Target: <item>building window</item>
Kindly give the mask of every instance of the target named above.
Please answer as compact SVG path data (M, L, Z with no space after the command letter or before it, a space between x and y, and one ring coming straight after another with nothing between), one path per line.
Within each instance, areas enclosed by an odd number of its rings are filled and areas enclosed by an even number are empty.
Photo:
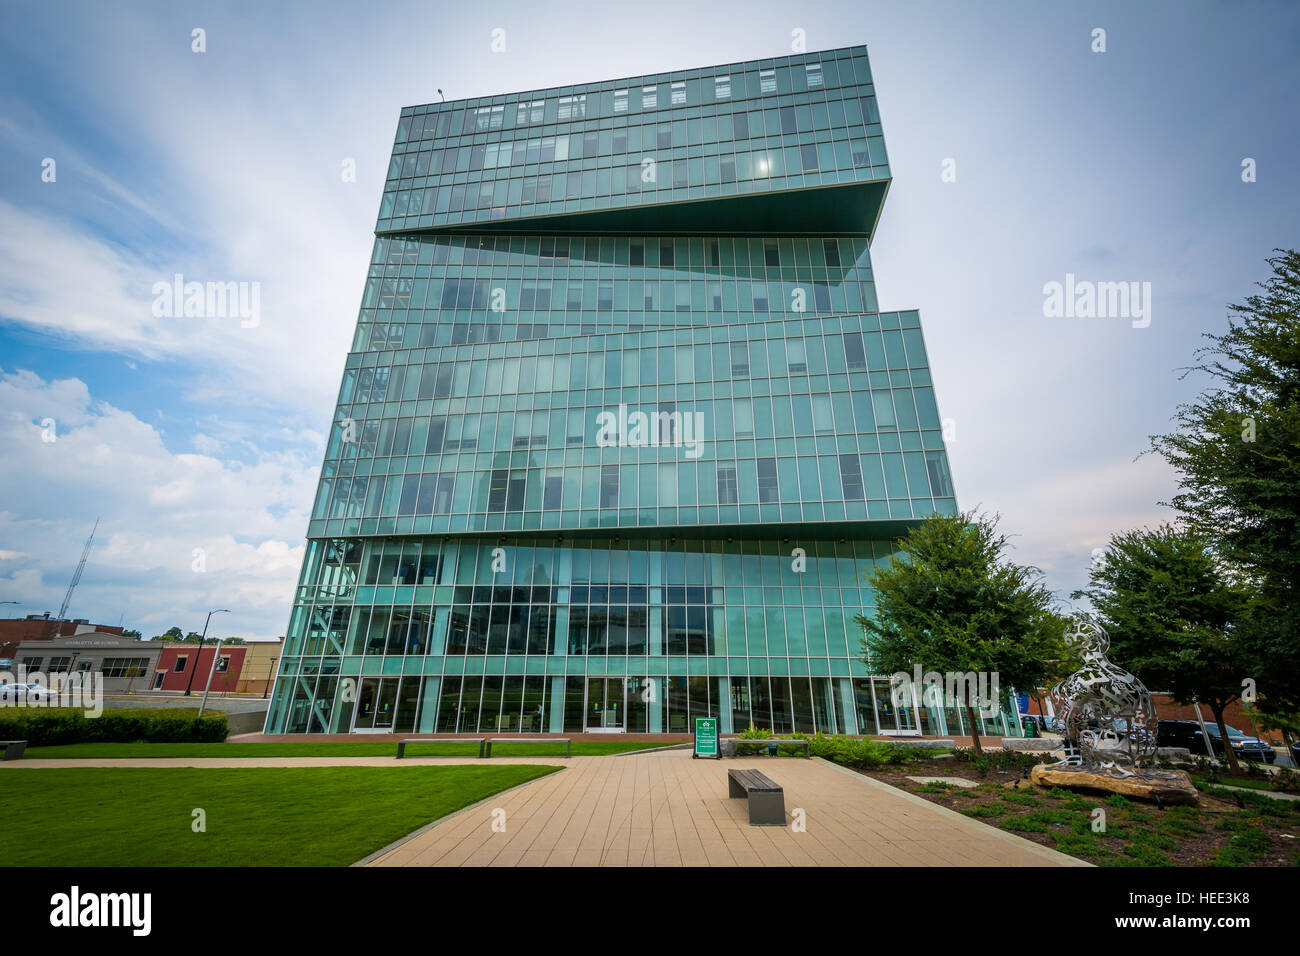
M781 264L779 246L776 240L765 240L764 245L764 250L765 266L771 268L779 268Z
M760 90L761 94L775 93L776 89L775 70L772 70L764 70L760 72Z
M559 98L559 114L557 118L561 121L585 118L586 95L582 94Z
M138 677L143 675L149 666L149 657L133 657L129 658L104 658L100 668L102 675L106 678L115 678Z
M860 332L849 332L844 334L843 338L846 363L848 371L866 371L866 360L862 336Z
M714 83L715 87L714 94L717 100L729 99L731 95L730 76L720 76L714 78Z
M791 338L786 341L787 365L789 374L801 374L807 372L805 344L803 338Z
M642 110L651 110L657 108L657 89L655 85L642 87Z
M839 267L841 263L839 255L838 242L833 239L823 240L824 254L827 266L830 267Z
M760 503L770 503L779 501L778 490L777 470L775 458L759 458L757 462L758 470L758 490Z
M173 668L173 673L182 673L186 669L188 658L186 655L179 655L176 659Z
M501 513L505 511L509 472L505 469L493 469L490 476L488 502L487 509L489 513Z
M47 673L62 673L67 672L71 665L72 659L70 656L55 656L50 658L47 668Z
M543 118L544 108L544 100L521 102L517 104L516 125L526 125L541 122Z
M26 657L21 660L21 665L28 670L37 670L40 668L43 658L41 657Z
M737 472L735 467L719 467L717 473L718 502L722 505L738 504L738 491Z
M739 438L754 438L754 425L752 399L738 398L733 400L733 420L735 436Z
M628 109L628 90L614 90L614 113L625 113Z
M731 375L736 376L748 376L750 372L748 349L748 342L731 342L730 346L731 358Z
M815 144L806 144L801 147L802 163L803 171L817 171L819 167L818 162L817 148Z
M230 661L230 656L223 656L218 659L216 667L216 673L224 673L228 672Z
M545 479L543 502L543 510L554 511L561 509L563 480L561 475L548 475Z
M614 508L618 507L619 483L619 465L602 465L599 504L599 508Z
M932 451L926 453L926 463L932 494L937 497L950 497L954 495L947 461L943 452Z
M810 89L823 87L823 78L822 67L820 63L814 64L806 64L807 87Z
M864 500L864 489L859 458L856 454L840 454L839 461L841 482L845 500Z
M504 105L478 108L475 112L475 131L497 130L502 128L504 116Z
M669 267L674 265L674 248L671 241L663 240L660 244L660 267Z
M672 106L686 105L686 86L685 82L679 81L671 83L671 93L670 102Z

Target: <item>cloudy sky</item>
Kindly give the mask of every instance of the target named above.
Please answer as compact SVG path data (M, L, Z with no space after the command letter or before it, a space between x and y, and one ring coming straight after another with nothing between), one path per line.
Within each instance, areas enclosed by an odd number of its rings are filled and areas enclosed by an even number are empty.
M272 637L283 633L328 423L361 292L388 153L402 105L498 93L786 54L798 29L810 50L868 44L894 180L872 253L882 309L920 308L942 412L955 430L949 448L960 505L1000 513L1020 560L1041 566L1059 594L1084 584L1090 554L1115 531L1160 521L1175 478L1158 458L1135 456L1203 382L1178 378L1202 332L1224 328L1227 305L1252 292L1273 246L1300 246L1300 9L1292 3L825 3L808 12L786 3L348 3L3 3L0 58L0 600L19 600L18 614L57 610L93 521L101 519L95 547L68 614L156 634L173 625L198 630L208 608L231 608L213 624L218 636ZM152 285L173 276L261 283L261 322L154 317ZM1087 281L1151 283L1151 321L1045 317L1043 287L1070 274ZM192 29L206 31L206 53L191 51ZM505 30L505 52L491 52L493 30ZM1244 159L1254 159L1256 182L1242 182ZM344 161L355 160L356 183L341 179Z

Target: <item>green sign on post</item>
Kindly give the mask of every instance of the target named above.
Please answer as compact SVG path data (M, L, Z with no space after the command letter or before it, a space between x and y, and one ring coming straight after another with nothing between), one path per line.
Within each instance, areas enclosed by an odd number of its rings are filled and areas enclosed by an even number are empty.
M697 717L695 721L693 759L703 756L721 759L718 746L718 719L714 717Z

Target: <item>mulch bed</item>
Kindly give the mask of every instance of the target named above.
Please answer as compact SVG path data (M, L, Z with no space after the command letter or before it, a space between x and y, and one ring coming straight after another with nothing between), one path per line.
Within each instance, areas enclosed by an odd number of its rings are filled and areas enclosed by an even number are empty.
M917 761L897 766L859 770L866 775L1047 847L1105 866L1300 866L1300 802L1226 791L1202 792L1197 806L1159 808L1152 804L1099 793L1037 787L1028 780L1026 770L978 770L969 762L950 756ZM908 776L960 777L978 783L976 788L912 782ZM1094 809L1100 807L1105 811L1104 832L1093 830Z

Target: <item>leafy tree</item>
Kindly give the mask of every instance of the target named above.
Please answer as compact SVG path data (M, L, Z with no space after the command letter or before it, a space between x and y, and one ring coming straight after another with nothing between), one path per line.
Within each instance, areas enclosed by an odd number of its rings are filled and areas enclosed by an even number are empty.
M1210 344L1196 351L1193 371L1210 375L1211 383L1194 401L1179 406L1174 416L1175 432L1151 437L1151 446L1180 472L1179 493L1171 500L1187 527L1213 542L1217 552L1240 568L1256 585L1247 618L1240 626L1256 632L1260 654L1252 671L1261 674L1258 707L1263 715L1280 717L1300 709L1300 654L1293 636L1300 631L1300 252L1279 250L1268 261L1274 273L1242 304L1230 306L1229 327L1224 334L1206 334Z
M135 629L124 629L123 636L133 638L137 640L142 640L142 632Z
M174 626L161 634L156 636L151 640L158 641L165 641L172 642L184 640L182 629L176 626Z
M918 663L923 671L997 673L1000 688L1037 689L1053 668L1048 662L1064 660L1062 619L1051 610L1052 598L1037 569L1018 565L1003 557L1009 542L996 528L997 518L985 518L972 512L951 516L930 516L899 542L900 553L870 576L869 582L876 590L875 617L857 616L854 621L864 629L863 657L874 673L912 672ZM972 700L963 701L977 752L983 751Z
M1224 719L1225 707L1242 697L1243 681L1256 657L1251 630L1240 626L1250 601L1249 589L1233 578L1205 535L1164 525L1154 530L1137 530L1115 535L1090 572L1090 588L1073 596L1088 596L1109 635L1112 658L1138 676L1152 689L1169 693L1180 705L1201 701L1210 706L1224 743L1229 740ZM1224 747L1232 773L1240 772L1235 755L1229 745Z

